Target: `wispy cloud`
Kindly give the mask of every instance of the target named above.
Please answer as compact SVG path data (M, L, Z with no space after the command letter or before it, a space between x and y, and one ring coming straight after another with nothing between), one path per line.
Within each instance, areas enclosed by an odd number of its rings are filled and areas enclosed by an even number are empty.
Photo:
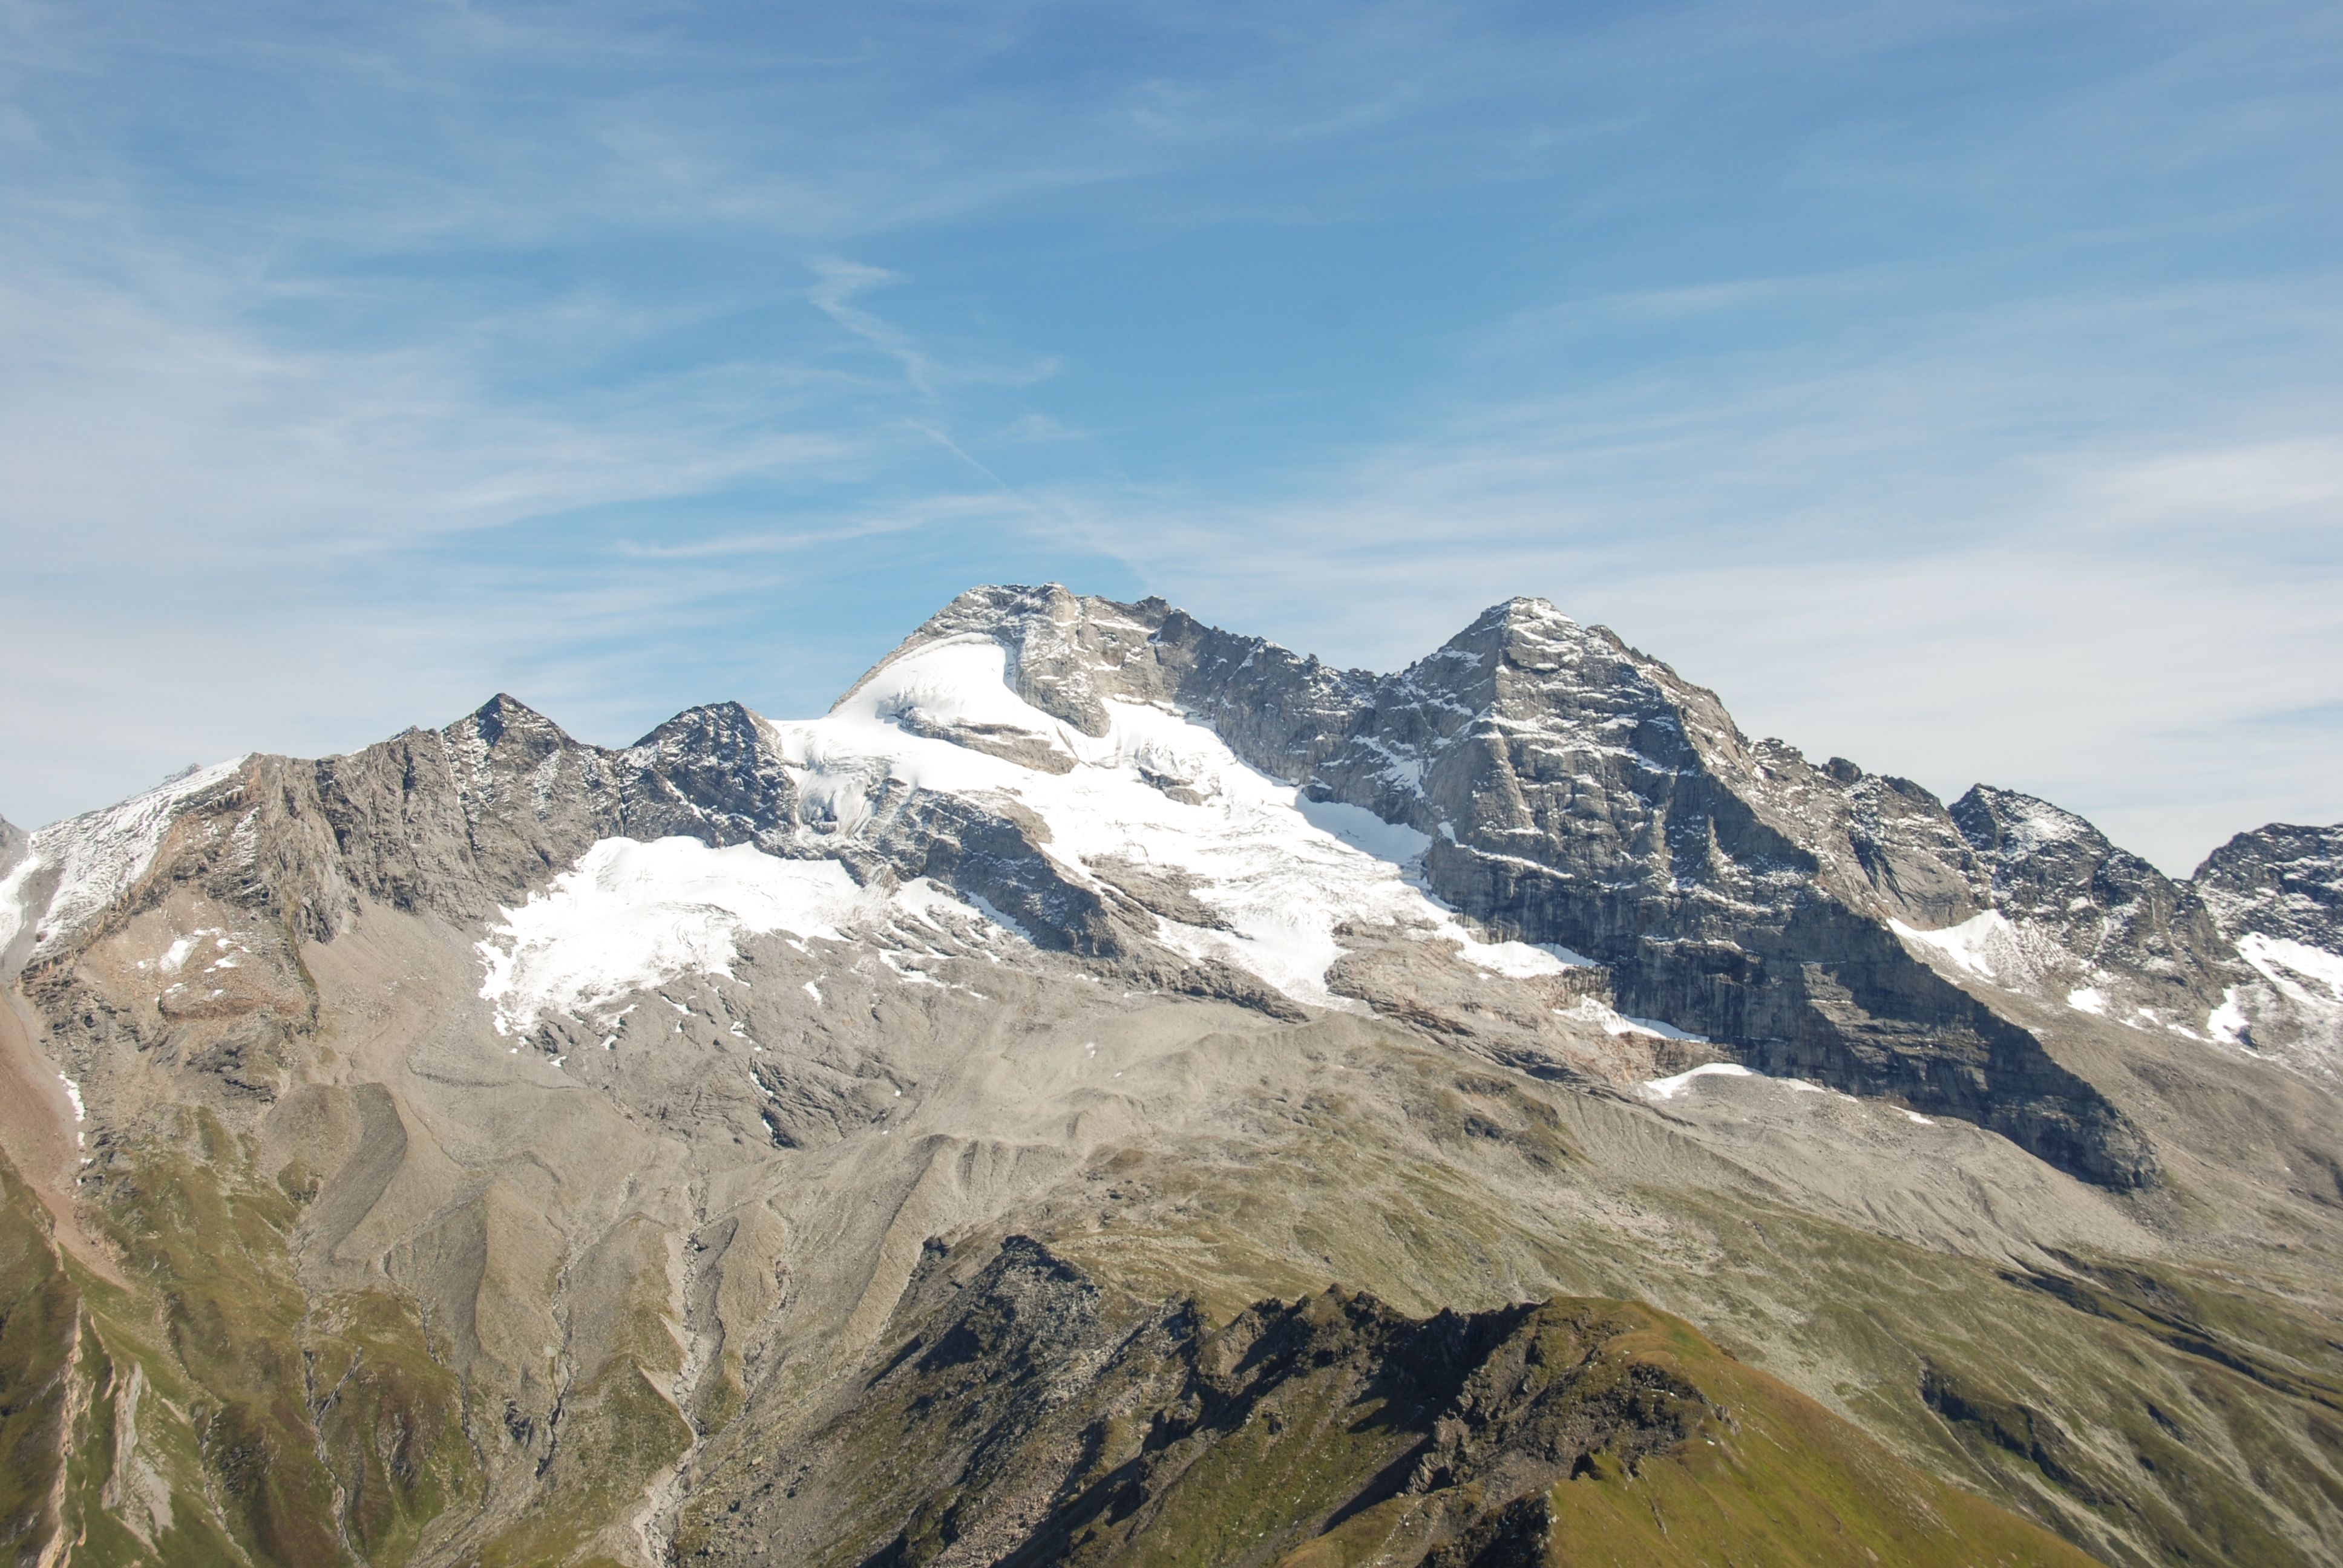
M1431 648L1482 606L1516 592L1541 592L1585 619L1604 621L1723 694L1746 725L1955 791L1979 779L2038 790L2097 816L2127 842L2182 870L2227 833L2271 818L2335 818L2343 735L2269 731L2266 714L2322 711L2343 689L2343 445L2332 437L2339 400L2316 367L2343 347L2343 314L2303 310L2294 291L2217 288L2198 296L1910 315L1869 354L1695 355L1662 374L1652 360L1568 396L1504 400L1467 385L1407 437L1290 480L1288 499L1209 508L1095 509L1081 537L1192 608L1345 661L1384 668ZM2139 358L2162 357L2142 334L2193 336L2216 313L2237 327L2283 324L2300 358L2284 377L2091 401L2066 365L2104 360L2097 337L2122 337ZM1777 289L1716 290L1736 311L1775 309Z
M813 263L814 281L808 297L819 310L843 329L900 366L906 385L920 397L933 401L954 388L970 386L1026 387L1047 378L1057 367L1047 357L1012 367L972 357L942 357L928 341L855 301L867 292L900 281L897 275L881 268L826 256Z
M1492 5L882 5L832 11L511 5L289 8L244 21L157 5L14 3L0 10L1 611L26 655L0 694L0 725L50 743L0 752L0 808L32 819L98 802L190 758L251 745L331 749L515 687L598 739L622 739L693 699L814 707L944 595L979 577L1057 577L1111 591L1161 590L1212 616L1349 661L1402 663L1505 593L1541 591L1718 685L1750 725L1956 789L1970 771L2060 795L2171 863L2259 815L2343 815L2327 732L2257 719L2334 701L2338 477L2330 146L2343 23L2310 6L1762 5L1732 0L1589 13Z

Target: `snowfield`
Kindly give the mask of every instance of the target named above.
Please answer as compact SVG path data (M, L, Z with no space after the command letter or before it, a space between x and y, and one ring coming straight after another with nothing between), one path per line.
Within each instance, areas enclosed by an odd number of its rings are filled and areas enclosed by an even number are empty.
M1212 731L1165 709L1110 700L1108 733L1093 738L1026 703L1008 685L1006 653L992 638L970 635L927 644L881 668L820 720L771 725L771 734L805 795L844 835L867 824L886 784L1012 801L1041 817L1051 833L1044 850L1070 880L1096 886L1092 863L1121 860L1179 874L1228 930L1160 920L1159 940L1187 957L1225 960L1308 1005L1360 1011L1362 1004L1329 992L1323 976L1343 951L1333 932L1345 920L1397 926L1416 936L1455 942L1466 961L1491 973L1518 978L1555 973L1585 960L1561 949L1483 940L1418 886L1412 870L1430 839L1356 808L1302 800L1297 790L1245 766ZM939 737L952 732L1018 743L1065 769L1028 766Z
M983 918L930 881L910 882L890 893L859 888L837 860L785 860L748 846L711 848L694 839L602 839L552 885L505 917L477 947L487 971L478 995L495 1004L498 1034L524 1032L548 1011L592 1016L629 995L689 974L730 975L741 935L774 933L834 940L909 920L940 930L938 916L949 911L971 923Z
M2237 942L2239 955L2281 993L2300 1003L2323 1008L2343 1007L2343 957L2298 941L2249 933Z
M1660 1101L1673 1100L1700 1078L1711 1076L1756 1077L1751 1069L1735 1063L1714 1062L1700 1065L1680 1074L1644 1081L1639 1088L1646 1098Z

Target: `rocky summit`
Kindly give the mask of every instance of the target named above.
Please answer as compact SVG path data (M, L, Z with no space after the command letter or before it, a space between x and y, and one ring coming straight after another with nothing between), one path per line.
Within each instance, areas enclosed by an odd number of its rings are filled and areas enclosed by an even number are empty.
M2239 835L2177 882L2056 805L1982 783L1949 805L1915 783L1742 735L1715 694L1539 599L1501 604L1404 671L1342 671L1149 599L1124 605L1051 588L980 588L947 605L819 719L778 722L730 703L690 709L622 749L586 745L511 698L343 757L243 756L34 834L0 827L0 1544L18 1564L1162 1564L1490 1568L1578 1563L2339 1563L2343 1546L2343 828L2275 825Z

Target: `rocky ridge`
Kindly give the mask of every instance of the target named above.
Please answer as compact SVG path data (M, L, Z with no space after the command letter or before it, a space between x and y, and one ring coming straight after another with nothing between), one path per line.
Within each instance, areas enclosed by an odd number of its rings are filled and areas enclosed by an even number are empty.
M2322 828L2276 824L2236 836L2208 857L2191 879L2224 931L2233 937L2257 933L2335 950L2343 948L2343 826Z
M0 1125L30 1209L10 1254L66 1338L22 1376L70 1392L45 1451L95 1480L25 1493L12 1540L104 1539L192 1561L768 1561L783 1542L934 1561L1081 1509L978 1525L958 1473L1014 1496L1076 1477L985 1389L1065 1389L1063 1436L1238 1395L1179 1345L1334 1316L1364 1324L1344 1378L1400 1377L1417 1318L1568 1294L1654 1299L1728 1332L1924 1466L2036 1517L2108 1560L2316 1562L2335 1524L2331 1291L2343 1170L2332 1136L2332 830L2264 829L2177 885L2050 805L1982 786L1948 807L1917 786L1741 736L1712 693L1536 600L1512 600L1398 675L1341 671L1148 601L1124 606L1049 589L976 589L936 616L819 720L778 724L730 704L691 709L625 749L587 746L511 699L339 759L244 758L15 843L0 831L0 971L15 982L1 1044L51 1121ZM882 1398L915 1371L947 1372L984 1441L928 1456L849 1529L819 1523L853 1487L834 1476L786 1509L769 1501L770 1455L888 1442ZM1443 1509L1410 1548L1444 1563L1568 1495L1525 1428L1466 1455L1483 1508ZM988 1339L967 1315L995 1280L1105 1303L1121 1338ZM1137 1497L1170 1497L1232 1433L1209 1423L1131 1458ZM957 1322L978 1341L965 1363L886 1359ZM1098 1560L1142 1560L1183 1526L1116 1525ZM1280 1516L1292 1551L1338 1528L1331 1514ZM1868 1326L1825 1333L1826 1289ZM124 1283L79 1296L74 1269L112 1271Z
M1750 1475L1667 1497L1689 1454L1739 1468L1820 1412L1773 1381L1735 1367L1687 1327L1626 1302L1563 1300L1416 1321L1339 1286L1293 1302L1262 1301L1217 1326L1193 1302L1123 1300L1038 1242L1012 1235L981 1268L958 1280L943 1250L934 1251L876 1374L780 1453L741 1509L696 1517L688 1544L711 1557L752 1540L804 1564L1104 1563L1141 1559L1151 1540L1186 1543L1192 1560L1232 1564L1386 1563L1426 1568L1543 1563L1559 1538L1583 1552L1621 1532L1611 1511L1638 1514L1669 1563L1764 1543L1809 1563L1927 1560L1951 1533L1966 1550L2043 1562L2087 1562L2012 1521L1997 1521L1883 1453L1824 1450L1803 1483L1845 1487L1862 1502L1767 1540L1779 1527L1715 1513L1791 1514L1776 1478Z
M1981 785L1948 809L1923 788L1835 759L1817 768L1780 742L1747 742L1715 698L1598 628L1584 628L1534 599L1497 606L1433 655L1393 677L1332 669L1262 641L1210 629L1158 601L1105 607L1055 590L985 589L962 597L910 640L990 636L1010 654L1011 679L1026 700L1089 733L1101 726L1105 699L1168 703L1217 731L1245 761L1319 798L1357 805L1427 836L1421 872L1435 895L1502 931L1589 955L1607 969L1622 1006L1729 1043L1756 1067L1988 1124L2059 1166L2118 1187L2150 1180L2155 1160L2117 1111L2046 1055L2026 1028L1966 990L1928 944L1898 940L1899 929L1936 931L1997 914L2035 958L2025 979L2160 1026L2203 1030L2246 971L2193 888L2182 888L2048 803Z

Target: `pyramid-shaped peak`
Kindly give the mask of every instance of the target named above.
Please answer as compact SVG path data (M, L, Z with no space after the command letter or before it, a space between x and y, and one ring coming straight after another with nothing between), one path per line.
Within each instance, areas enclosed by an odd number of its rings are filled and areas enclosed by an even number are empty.
M551 722L541 714L508 693L498 692L472 712L471 717L483 719L494 719L505 722L526 722L532 719L543 722Z
M2324 827L2298 824L2275 823L2236 835L2211 853L2190 879L2233 936L2251 932L2298 941L2330 951L2343 951L2343 823Z
M741 703L729 700L694 706L667 719L634 743L633 749L699 740L756 737L758 718Z
M1974 849L2006 856L2026 856L2057 844L2073 843L2090 849L2104 849L2108 844L2097 829L2086 819L2042 799L2014 790L1977 783L1949 809L1956 826Z
M1594 630L1564 612L1548 600L1535 596L1517 596L1488 607L1459 636L1459 639L1476 639L1496 635L1536 640L1581 639Z
M1543 598L1518 596L1489 607L1447 642L1436 657L1457 655L1461 649L1490 657L1500 645L1511 649L1514 658L1544 647L1614 651L1615 638L1600 628L1591 627L1574 618Z
M447 734L474 734L482 741L493 747L508 735L566 743L569 738L553 720L505 692L499 692L464 718L447 727Z

